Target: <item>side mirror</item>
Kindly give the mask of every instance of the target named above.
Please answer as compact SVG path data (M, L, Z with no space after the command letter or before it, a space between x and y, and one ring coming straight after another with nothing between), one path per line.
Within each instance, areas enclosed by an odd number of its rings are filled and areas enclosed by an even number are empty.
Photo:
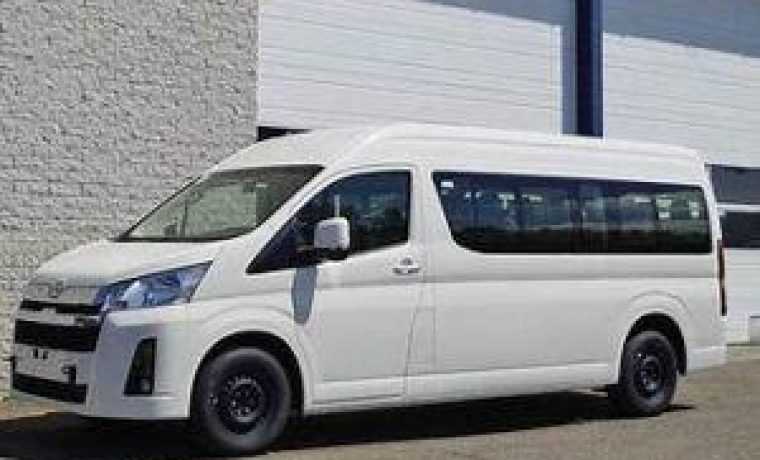
M350 232L349 223L347 219L343 217L335 217L318 222L314 231L314 248L318 254L324 254L328 259L335 260L339 260L345 258L350 247Z

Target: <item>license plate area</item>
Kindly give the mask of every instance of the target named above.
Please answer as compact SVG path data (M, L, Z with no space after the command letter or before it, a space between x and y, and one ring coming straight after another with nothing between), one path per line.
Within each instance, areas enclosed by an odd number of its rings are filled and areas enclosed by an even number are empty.
M15 344L13 351L15 372L19 374L65 384L84 385L88 383L92 353L86 352L74 352L21 344Z

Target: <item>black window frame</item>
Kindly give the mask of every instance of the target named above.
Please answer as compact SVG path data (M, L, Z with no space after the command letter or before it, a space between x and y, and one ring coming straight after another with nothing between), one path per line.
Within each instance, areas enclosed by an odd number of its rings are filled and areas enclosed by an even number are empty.
M463 249L483 254L524 255L570 254L579 255L710 255L714 250L712 222L704 187L698 184L653 182L631 180L521 174L446 170L433 170L431 176L441 211L453 242ZM439 181L448 177L458 177L469 182L470 194L475 193L473 184L477 177L489 176L507 177L512 179L515 184L566 184L572 200L571 209L572 227L570 233L573 242L567 246L567 250L526 251L522 250L502 251L488 251L462 244L455 234L439 189ZM613 210L604 208L605 222L604 242L600 247L594 248L589 244L582 216L583 202L581 198L581 188L585 185L598 186L603 192L602 196L606 199L612 197L615 201L615 207L619 206L620 191L649 194L653 215L651 232L653 240L645 250L633 250L629 248L613 249L609 243L613 236L611 229L619 228L622 223L611 218ZM697 193L704 213L704 233L700 232L701 241L691 249L664 250L663 232L656 201L657 195L668 192L683 192L690 191ZM520 224L523 218L521 209ZM520 186L514 186L518 191Z
M413 168L396 168L356 171L348 174L335 177L309 196L275 233L248 265L246 274L253 275L298 269L318 265L322 262L309 257L295 260L295 265L273 268L268 267L266 261L272 252L277 250L289 233L294 224L294 220L304 208L310 204L314 199L338 184L344 180L358 177L385 174L402 174L406 176L406 189L407 193L406 212L406 239L379 247L369 249L350 251L346 254L346 259L356 256L389 249L407 244L411 241L413 226L414 179Z

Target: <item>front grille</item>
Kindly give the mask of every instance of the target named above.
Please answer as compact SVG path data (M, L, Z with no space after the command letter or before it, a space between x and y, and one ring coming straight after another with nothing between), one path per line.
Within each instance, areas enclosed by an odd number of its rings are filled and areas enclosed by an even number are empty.
M92 316L100 314L100 307L96 305L82 304L61 304L49 302L29 300L26 299L21 301L20 310L35 311L41 311L47 309L53 309L56 313L61 314L90 315Z
M15 326L14 341L19 344L77 352L91 352L95 350L100 328L99 326L69 326L40 323L26 320L17 320Z
M81 384L69 384L25 375L14 372L12 378L12 389L33 395L64 402L81 404L85 402L87 390L87 385Z

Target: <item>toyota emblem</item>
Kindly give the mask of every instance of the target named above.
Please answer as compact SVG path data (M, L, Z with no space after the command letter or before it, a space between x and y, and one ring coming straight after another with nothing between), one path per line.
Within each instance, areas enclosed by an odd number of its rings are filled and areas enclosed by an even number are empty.
M62 280L58 280L48 286L48 296L53 299L58 298L63 292L65 288L65 282Z

